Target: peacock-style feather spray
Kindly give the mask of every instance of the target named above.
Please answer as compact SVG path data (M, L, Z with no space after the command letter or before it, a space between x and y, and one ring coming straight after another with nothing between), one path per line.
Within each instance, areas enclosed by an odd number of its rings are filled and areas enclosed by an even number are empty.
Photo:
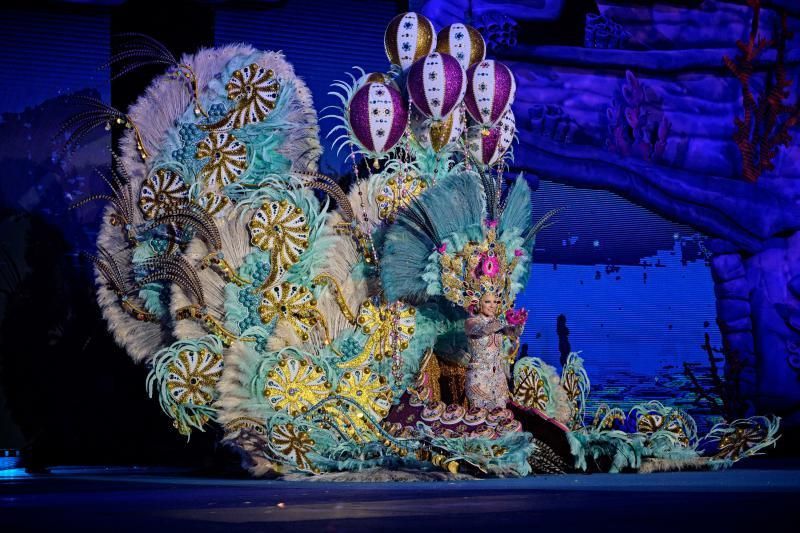
M113 36L118 42L118 50L102 68L111 68L116 70L111 77L112 81L120 78L133 71L149 66L169 67L168 75L186 82L195 105L194 112L198 115L208 116L200 101L199 86L198 80L191 65L179 62L167 47L155 39L145 34L130 32L126 32Z
M87 135L100 126L104 126L106 130L110 130L113 126L119 126L131 131L136 144L136 151L143 161L149 156L149 151L146 149L138 127L131 116L96 98L83 95L73 95L69 99L84 109L67 118L60 128L58 135L67 134L67 138L62 148L63 155L73 152Z
M113 211L109 216L108 221L112 226L119 226L124 232L125 236L129 243L135 243L136 239L134 224L136 219L135 206L130 179L125 179L124 166L121 171L112 167L110 179L101 169L95 169L96 173L102 178L110 190L110 194L92 194L72 204L69 209L76 209L94 201L105 201L112 207Z

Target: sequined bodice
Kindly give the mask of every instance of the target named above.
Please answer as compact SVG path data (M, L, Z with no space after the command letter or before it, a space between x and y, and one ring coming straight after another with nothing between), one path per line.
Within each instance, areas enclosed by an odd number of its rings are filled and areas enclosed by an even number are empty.
M478 316L469 318L465 324L465 332L467 336L470 358L466 376L466 393L470 406L492 409L505 406L508 394L508 387L505 375L505 365L502 354L503 342L503 334L499 332L501 328L501 324L491 317Z
M495 364L500 358L503 340L503 335L499 333L490 333L482 336L472 336L468 337L468 343L470 356L470 364ZM487 325L494 319L488 318L481 325Z

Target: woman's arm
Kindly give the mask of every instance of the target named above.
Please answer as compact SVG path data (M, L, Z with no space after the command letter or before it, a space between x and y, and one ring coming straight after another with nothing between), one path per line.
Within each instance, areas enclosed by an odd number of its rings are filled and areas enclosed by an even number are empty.
M522 326L518 325L514 325L506 324L503 328L503 333L510 338L515 339L520 338L522 331Z
M465 332L468 337L479 338L495 333L504 329L504 325L497 320L484 321L477 318L468 318L465 322Z

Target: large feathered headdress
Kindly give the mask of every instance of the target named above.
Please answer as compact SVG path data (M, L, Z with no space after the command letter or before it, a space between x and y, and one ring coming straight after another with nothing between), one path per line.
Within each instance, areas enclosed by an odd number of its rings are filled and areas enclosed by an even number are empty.
M502 204L498 200L498 192L491 177L468 171L450 175L425 192L397 216L396 222L387 232L382 253L381 276L386 298L390 301L403 300L418 302L432 296L442 295L448 300L467 309L476 304L484 294L492 292L500 298L499 313L511 308L517 293L524 286L536 233L547 226L546 222L556 211L548 213L535 225L531 218L530 189L524 179L518 179Z
M486 233L486 238L480 242L469 242L459 251L452 254L443 249L440 258L442 292L446 299L469 310L475 310L483 296L487 294L494 294L501 301L496 312L500 313L512 307L514 298L511 289L511 276L522 254L521 250L509 261L506 256L506 246L497 240L495 227L488 227Z

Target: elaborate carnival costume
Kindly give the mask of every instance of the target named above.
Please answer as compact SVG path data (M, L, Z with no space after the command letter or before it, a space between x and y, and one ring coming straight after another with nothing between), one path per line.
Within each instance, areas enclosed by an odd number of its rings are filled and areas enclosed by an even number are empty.
M506 312L527 280L535 235L547 222L531 223L530 189L523 178L506 187L502 174L514 134L514 79L508 67L484 57L485 45L476 30L459 23L436 32L426 18L410 12L396 17L387 29L386 46L393 70L336 83L342 103L339 148L347 147L356 179L347 193L330 177L315 173L320 149L317 121L308 90L281 54L239 45L204 50L177 60L162 45L136 34L112 61L122 74L148 63L171 65L126 113L87 98L87 109L69 121L71 147L95 126L126 127L108 181L111 192L87 198L108 201L95 255L99 303L117 342L150 370L147 386L182 435L217 424L253 474L297 472L318 473L379 467L457 470L483 475L526 475L534 471L653 469L695 464L720 465L753 453L774 441L778 421L759 417L717 427L700 441L689 415L653 402L626 413L604 407L587 427L583 411L590 384L577 354L572 354L560 377L539 358L521 358L514 366L510 407L443 403L435 374L439 360L463 369L465 307L492 288Z
M465 331L468 341L470 357L465 382L465 392L470 406L476 406L490 409L500 406L505 406L509 396L509 390L505 370L506 366L503 355L503 326L496 318L479 315L465 320Z

